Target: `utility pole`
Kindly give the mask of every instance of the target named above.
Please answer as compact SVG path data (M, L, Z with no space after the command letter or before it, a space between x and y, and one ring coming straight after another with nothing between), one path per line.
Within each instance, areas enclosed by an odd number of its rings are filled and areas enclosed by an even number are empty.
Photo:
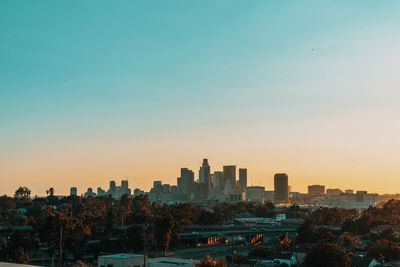
M232 240L231 238L232 246L232 266L234 267L235 265L235 260L234 255L235 257L234 246L234 239L232 234Z
M142 266L147 267L147 250L146 246L147 247L146 241L146 237L145 235L147 234L144 234L144 265Z
M59 251L60 249L59 256L59 267L62 267L62 225L61 223L60 230L60 246Z

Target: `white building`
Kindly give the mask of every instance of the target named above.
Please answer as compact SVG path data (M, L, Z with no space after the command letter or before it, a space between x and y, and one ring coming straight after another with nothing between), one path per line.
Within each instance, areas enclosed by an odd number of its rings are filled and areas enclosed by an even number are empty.
M107 255L99 256L98 259L98 267L143 267L144 265L144 255L134 254L114 254L112 255Z

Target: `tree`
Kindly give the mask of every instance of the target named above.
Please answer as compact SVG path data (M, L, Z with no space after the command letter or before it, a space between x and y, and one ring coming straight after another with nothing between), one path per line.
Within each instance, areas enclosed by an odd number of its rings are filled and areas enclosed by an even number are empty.
M51 189L46 190L46 194L50 196L54 196L55 191L53 187L49 188Z
M392 228L385 228L380 234L379 232L378 239L380 239L394 241L398 241L398 239L395 232Z
M317 241L315 231L316 233L316 229L314 224L308 219L306 219L304 223L300 226L298 230L297 243L302 243L313 242Z
M197 267L225 267L229 266L225 263L224 259L213 260L210 256L207 255L207 256L198 263L193 262L194 266Z
M252 251L249 252L249 256L265 258L268 258L275 255L277 253L276 251L269 248L268 247L258 246L259 247L255 247Z
M17 198L30 198L31 193L31 189L30 191L27 187L19 187L15 192L14 197Z
M360 239L359 241L358 237L354 236L354 234L348 232L344 232L343 234L338 237L338 241L337 242L339 246L343 247L346 252L354 249L360 246L361 244Z
M175 223L174 219L171 215L167 215L165 216L160 216L156 219L154 224L155 226L155 234L157 246L159 245L163 250L164 252L164 256L166 256L166 252L169 247L170 242L173 228Z
M367 255L370 257L375 258L379 258L383 256L383 257L387 259L391 259L396 258L400 256L400 246L398 242L393 242L389 240L376 240L367 246Z
M341 247L331 243L322 243L315 246L311 248L311 249L307 254L304 263L304 267L318 267L322 266L327 267L348 267L350 264L350 259L346 255Z

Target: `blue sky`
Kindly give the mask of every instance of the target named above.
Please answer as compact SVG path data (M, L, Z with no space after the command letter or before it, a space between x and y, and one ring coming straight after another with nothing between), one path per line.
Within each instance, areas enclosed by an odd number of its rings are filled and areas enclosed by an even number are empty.
M247 165L254 180L270 187L273 172L279 169L295 175L294 187L301 191L309 183L319 183L322 173L331 172L322 182L329 185L356 187L367 175L370 180L377 179L382 171L384 176L398 177L400 169L395 165L399 143L398 109L400 53L400 1L121 1L117 3L109 1L0 1L0 147L0 177L10 179L10 185L0 186L0 190L9 193L22 183L28 183L38 194L50 186L50 177L65 177L65 167L77 176L70 181L84 188L96 181L103 185L112 176L130 176L138 186L148 187L155 176L174 184L181 164L192 164L191 168L196 168L202 156L219 165L235 163ZM390 191L390 187L375 187L372 181L369 190ZM142 170L146 160L160 168ZM57 186L60 192L66 192L69 186L60 182ZM94 167L106 164L110 167L94 172ZM347 184L349 171L357 180ZM322 155L328 155L325 162L318 162ZM299 164L305 154L309 161ZM33 178L38 184L29 184Z

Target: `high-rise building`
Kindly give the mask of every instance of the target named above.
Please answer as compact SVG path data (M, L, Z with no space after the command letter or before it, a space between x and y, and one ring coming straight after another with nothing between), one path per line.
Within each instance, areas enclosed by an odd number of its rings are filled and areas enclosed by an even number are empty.
M160 180L155 180L157 181L153 181L153 189L157 192L161 192L162 190L162 181Z
M101 187L98 187L97 190L97 196L101 196L105 195L106 191L105 193L105 189L104 191Z
M199 175L199 183L205 183L209 188L210 186L210 166L208 162L208 159L203 159L203 162L201 168L200 166Z
M124 189L128 189L129 185L128 187L128 180L122 180L121 183L121 187Z
M213 187L214 187L220 190L223 190L224 188L224 179L223 172L221 171L216 171L214 172Z
M184 191L184 182L182 177L177 177L177 188L178 192L183 193Z
M194 193L194 175L193 171L188 169L189 168L181 168L181 175L183 186L183 193L187 195Z
M226 180L224 188L224 192L225 196L229 197L232 193L233 190L232 189L231 180L227 179L229 180Z
M77 196L77 188L75 187L71 187L70 190L70 196Z
M274 201L278 203L288 203L289 201L288 182L288 175L285 173L276 173L274 177Z
M325 193L325 186L323 185L312 185L308 186L308 195L311 196L324 195Z
M244 192L244 190L247 186L247 169L245 168L240 168L239 171L239 185L241 193L243 190Z
M121 183L121 187L120 192L121 190L120 194L121 196L125 194L130 194L129 190L128 181L129 180L122 180Z
M110 184L108 194L115 198L117 198L117 190L116 183L113 179L111 182L110 180Z
M200 185L199 190L201 200L202 199L206 199L209 193L210 185L210 166L207 159L203 159L203 162L201 168L200 166L199 175L199 181Z
M223 188L225 188L225 182L229 180L230 182L230 186L233 188L235 186L236 182L236 166L234 165L230 165L228 166L223 166L223 171L224 183Z

